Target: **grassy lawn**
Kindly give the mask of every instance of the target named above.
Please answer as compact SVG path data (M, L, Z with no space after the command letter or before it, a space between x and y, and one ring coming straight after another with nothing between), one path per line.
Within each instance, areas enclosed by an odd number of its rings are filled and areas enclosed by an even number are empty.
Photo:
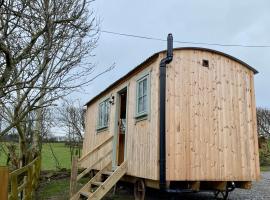
M260 168L262 172L265 171L270 171L270 166L261 166Z
M47 199L53 198L61 200L62 199L68 199L69 191L69 179L61 179L59 180L54 180L40 185L38 190L36 199L44 200Z
M63 179L55 180L49 181L51 182L46 181L40 184L39 188L36 194L36 199L45 200L67 200L69 196L69 178L65 178ZM118 188L116 194L114 195L112 194L112 190L108 193L104 199L105 200L134 200L133 193L128 192L126 189L122 189L122 190ZM88 180L87 178L84 178L79 182L78 189L82 187Z
M70 156L70 152L68 147L63 143L51 143L52 148L59 162L61 168L63 168L70 169L71 165ZM50 148L50 144L43 144L42 153L42 170L56 170L56 163L54 159L53 155ZM0 150L0 166L6 164L6 156L1 147Z
M55 155L57 158L59 162L61 168L63 168L70 169L71 165L70 156L70 151L68 147L63 144L65 143L52 143L51 145ZM42 170L55 170L56 168L56 164L52 153L50 149L50 145L48 144L43 144L42 153Z

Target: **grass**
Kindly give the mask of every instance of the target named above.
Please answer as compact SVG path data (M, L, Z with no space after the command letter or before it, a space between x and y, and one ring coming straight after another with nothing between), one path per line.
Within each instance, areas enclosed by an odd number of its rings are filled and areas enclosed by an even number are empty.
M68 199L69 183L69 179L62 179L58 180L54 180L46 183L43 184L45 185L41 185L39 190L37 194L38 195L37 199L39 199L43 200L52 198L61 200L62 199Z
M63 143L52 143L51 145L55 155L57 158L59 162L61 168L63 168L70 169L71 165L70 155L70 151L68 147ZM50 144L43 144L42 153L42 170L56 170L56 163L50 148Z
M54 152L54 153L58 160L60 165L59 167L62 168L70 169L71 165L70 155L70 151L68 147L63 143L51 143L52 148ZM50 148L50 144L46 143L44 145L43 143L42 154L42 170L57 170L56 163ZM2 148L0 148L0 166L2 165L6 165L6 160L7 158L5 153L4 153ZM4 144L3 147L6 151L6 148Z
M36 194L36 199L45 200L49 200L47 199L54 200L64 200L68 199L69 195L69 178L66 178L62 179L49 181L45 181L41 183L39 188ZM108 193L105 198L102 199L107 200L130 200L134 199L132 192L131 195L127 190L123 190L123 188L120 192L118 188L117 194L113 195L112 192ZM90 179L84 178L79 182L78 189L84 185Z
M262 172L265 171L270 171L270 166L261 166L260 168Z

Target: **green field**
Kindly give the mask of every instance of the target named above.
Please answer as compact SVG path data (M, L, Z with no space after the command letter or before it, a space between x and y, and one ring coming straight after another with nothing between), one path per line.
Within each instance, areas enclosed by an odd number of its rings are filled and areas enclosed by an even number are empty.
M70 169L71 165L70 155L70 151L68 147L63 144L65 143L53 143L51 145L55 154L59 162L61 168L63 168ZM50 149L49 144L44 144L42 150L42 169L45 170L52 170L56 169L56 164Z
M64 178L66 179L53 180L49 182L41 182L38 190L36 194L36 198L34 199L47 200L64 200L69 199L69 178ZM118 188L116 194L112 194L112 190L102 199L107 200L132 200L134 199L133 194L128 191L131 191L126 189L128 188L126 188L120 187L122 188ZM89 179L85 178L82 178L78 184L78 189L82 187Z
M54 152L54 153L58 160L60 165L60 168L63 168L70 169L71 165L70 156L70 151L68 147L63 144L65 143L51 143L52 148ZM42 170L56 170L56 163L52 153L50 149L50 145L46 143L44 145L43 143L42 154ZM6 164L6 154L4 153L2 148L0 148L0 166ZM2 144L5 149L6 149L4 145Z

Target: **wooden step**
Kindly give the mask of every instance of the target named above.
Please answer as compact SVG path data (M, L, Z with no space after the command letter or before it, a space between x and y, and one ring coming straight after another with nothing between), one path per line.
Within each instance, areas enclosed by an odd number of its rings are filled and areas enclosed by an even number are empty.
M103 182L93 182L90 184L97 186L99 186L103 184Z
M92 193L91 192L81 191L79 192L80 194L81 195L88 198Z
M105 171L101 174L111 176L113 173L113 171Z
M118 167L116 169L102 184L102 185L97 188L91 195L89 199L94 200L101 200L107 193L124 175L127 171L127 161L125 161ZM103 174L105 171L105 170L101 173Z
M124 162L113 171L114 172L110 171L111 167L111 161L112 163L111 159L93 178L80 189L81 190L70 199L74 200L78 200L84 198L90 199L93 200L101 200L110 190L125 174L126 173L128 168L127 165L127 161ZM103 180L102 175L108 175L108 176L104 182L102 182Z
M101 176L104 171L109 171L109 170L111 167L111 163L112 161L111 160L107 162L102 170L101 170L89 181L75 194L69 199L72 200L79 200L80 198L80 196L81 192L82 192L88 195L87 199L92 196L92 192L95 192L96 189L91 188L91 184L94 182L98 182L99 181L99 177ZM83 193L82 196L84 196Z

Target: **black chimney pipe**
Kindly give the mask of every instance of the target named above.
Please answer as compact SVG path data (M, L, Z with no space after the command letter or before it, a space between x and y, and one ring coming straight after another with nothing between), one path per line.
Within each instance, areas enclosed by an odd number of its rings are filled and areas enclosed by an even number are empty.
M169 33L167 39L167 56L161 60L160 65L160 131L160 160L160 189L166 189L166 65L170 63L172 61L173 57L173 37L171 33Z

